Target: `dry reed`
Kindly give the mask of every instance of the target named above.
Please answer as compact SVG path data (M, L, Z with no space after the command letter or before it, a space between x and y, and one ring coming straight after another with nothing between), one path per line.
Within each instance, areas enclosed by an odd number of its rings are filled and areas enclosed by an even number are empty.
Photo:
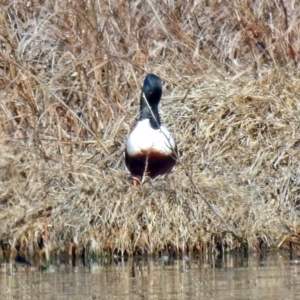
M26 1L2 1L0 12L0 79L1 91L0 124L1 128L0 169L0 237L3 254L17 250L28 254L43 251L45 244L51 253L91 253L155 253L167 249L177 251L206 251L212 249L238 249L240 245L224 224L202 199L204 197L232 230L246 241L252 250L282 246L291 241L298 243L299 222L300 152L300 108L299 104L300 86L298 61L300 48L299 19L300 10L295 1L225 1L155 1L119 1L114 0L94 1ZM153 72L165 80L162 104L162 119L177 140L181 163L165 178L146 182L137 188L131 186L123 155L125 139L137 120L141 85L146 72ZM186 173L188 172L201 195L195 189Z

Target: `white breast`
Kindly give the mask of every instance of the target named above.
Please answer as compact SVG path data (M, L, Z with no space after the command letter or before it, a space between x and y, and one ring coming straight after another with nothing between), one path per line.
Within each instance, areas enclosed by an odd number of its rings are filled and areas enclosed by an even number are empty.
M167 129L163 126L156 130L151 127L149 119L144 119L146 120L139 121L136 126L133 130L128 137L126 144L126 148L128 155L134 155L139 153L139 151L152 149L164 153L168 154L173 152L175 147L175 142L170 133Z

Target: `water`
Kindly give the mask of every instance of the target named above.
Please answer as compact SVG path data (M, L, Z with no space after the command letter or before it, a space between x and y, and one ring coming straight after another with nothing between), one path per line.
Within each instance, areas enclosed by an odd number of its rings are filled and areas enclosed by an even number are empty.
M196 299L237 299L241 300L256 299L300 299L300 286L299 282L300 266L296 260L291 262L285 254L276 253L262 256L253 255L247 260L242 257L234 256L227 256L219 260L213 258L209 260L193 259L174 260L170 261L150 259L136 260L106 260L89 262L86 266L81 262L54 262L50 269L46 271L40 271L33 267L28 267L21 264L2 264L0 270L0 299L89 299L93 300L100 299Z

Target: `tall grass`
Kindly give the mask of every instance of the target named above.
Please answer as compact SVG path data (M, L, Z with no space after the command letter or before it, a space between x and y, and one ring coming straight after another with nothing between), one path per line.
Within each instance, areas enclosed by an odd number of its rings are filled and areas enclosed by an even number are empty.
M123 253L153 253L167 249L178 251L205 251L216 249L237 249L241 246L221 220L203 201L203 196L235 233L246 240L251 250L283 246L289 241L298 242L299 220L300 155L299 58L300 40L299 19L300 9L295 1L248 1L244 0L232 1L124 1L107 0L101 1L28 1L2 1L0 12L0 124L1 128L0 167L0 240L3 253L18 250L29 254L42 251L45 245L51 253L90 251L100 253L119 251ZM149 180L137 189L131 186L123 155L125 139L137 120L141 85L146 72L153 72L165 80L161 110L163 123L167 125L177 141L181 163L166 177L153 181ZM191 177L198 190L191 185Z

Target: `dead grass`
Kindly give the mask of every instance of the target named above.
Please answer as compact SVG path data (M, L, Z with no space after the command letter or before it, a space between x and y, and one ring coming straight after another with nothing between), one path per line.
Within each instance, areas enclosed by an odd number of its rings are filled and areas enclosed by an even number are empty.
M203 201L192 185L185 169L189 172L198 189L236 234L246 240L251 250L281 246L299 233L300 145L300 109L299 104L300 86L298 60L300 47L299 22L300 9L294 1L189 1L113 1L26 1L12 0L2 4L0 11L0 83L1 87L0 120L1 131L0 166L0 239L2 252L14 250L32 253L41 251L45 242L50 253L73 252L98 252L155 253L166 249L178 251L196 250L203 251L224 247L230 250L241 247L225 225ZM172 173L162 180L149 181L137 188L131 187L124 163L123 153L125 139L137 119L141 84L146 72L154 72L165 80L162 105L162 120L174 134L178 144L181 160ZM45 239L45 219L50 237Z

